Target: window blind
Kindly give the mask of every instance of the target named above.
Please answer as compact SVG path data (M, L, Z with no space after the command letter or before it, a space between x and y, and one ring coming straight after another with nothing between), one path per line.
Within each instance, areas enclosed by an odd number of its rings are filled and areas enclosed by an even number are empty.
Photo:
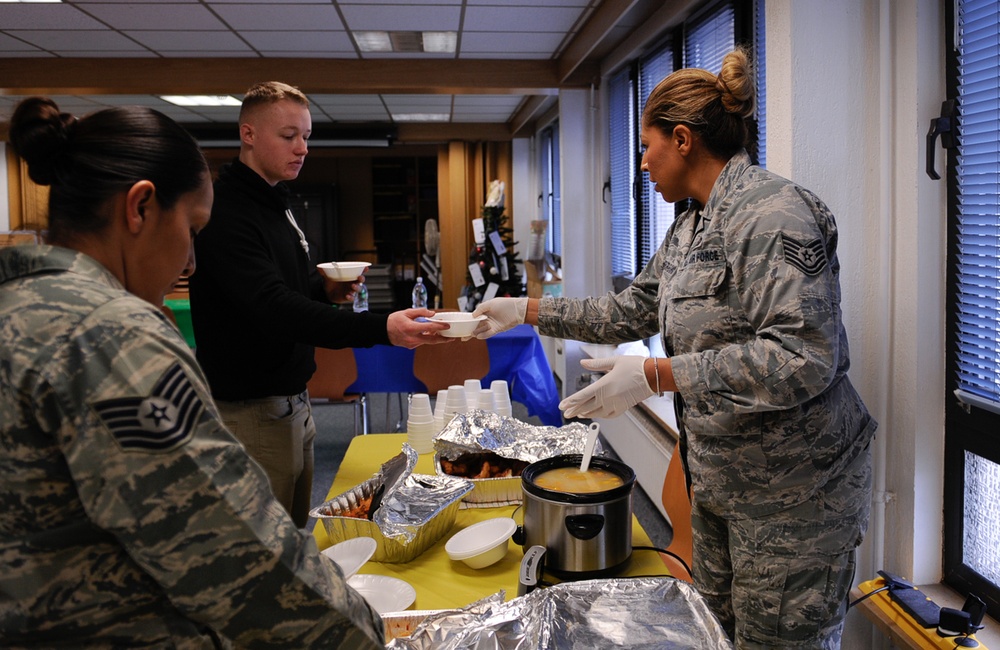
M756 0L754 8L754 45L755 49L754 64L756 76L756 124L757 128L756 139L756 162L762 167L766 167L766 59L765 0Z
M637 260L636 271L640 270L649 260L662 242L667 230L674 219L674 206L664 201L654 190L654 185L650 182L648 173L641 172L641 190L639 194L640 209L639 238L639 259ZM639 104L636 115L641 116L647 100L654 87L674 70L674 61L671 49L664 47L639 62Z
M609 111L610 193L611 213L611 252L612 276L635 275L635 215L632 191L632 181L634 174L636 144L634 138L635 126L634 117L635 113L630 68L626 68L609 79Z
M991 410L1000 409L1000 139L996 136L1000 125L1000 4L990 0L964 0L957 15L960 44L958 56L959 99L957 172L958 194L957 206L958 256L956 266L957 318L957 394L966 401Z

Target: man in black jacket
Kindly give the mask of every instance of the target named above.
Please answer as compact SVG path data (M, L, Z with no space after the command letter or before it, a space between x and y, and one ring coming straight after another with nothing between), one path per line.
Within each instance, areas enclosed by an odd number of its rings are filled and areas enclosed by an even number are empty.
M434 315L427 309L409 309L390 314L356 313L331 307L331 303L351 300L357 284L332 282L317 271L309 256L308 245L291 212L284 181L296 179L306 157L312 127L308 99L297 88L278 82L262 82L249 89L244 99L239 119L241 145L238 159L223 167L215 184L215 199L209 225L198 234L195 244L198 267L189 284L198 360L205 371L225 424L267 472L274 494L301 528L308 520L312 485L314 425L305 385L315 371L314 346L337 348L390 344L412 348L422 344L448 342L436 332L446 326L414 319Z

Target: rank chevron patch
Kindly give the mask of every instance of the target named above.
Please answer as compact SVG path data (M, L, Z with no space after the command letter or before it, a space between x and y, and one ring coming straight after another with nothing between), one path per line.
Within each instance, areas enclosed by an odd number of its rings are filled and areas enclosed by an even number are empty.
M179 363L167 370L147 397L120 398L104 401L93 405L94 410L123 450L139 450L161 452L172 450L188 442L194 433L196 419L204 406Z
M825 269L827 264L827 259L822 239L815 239L805 243L800 242L782 232L781 237L783 249L783 256L785 261L809 276L816 276Z

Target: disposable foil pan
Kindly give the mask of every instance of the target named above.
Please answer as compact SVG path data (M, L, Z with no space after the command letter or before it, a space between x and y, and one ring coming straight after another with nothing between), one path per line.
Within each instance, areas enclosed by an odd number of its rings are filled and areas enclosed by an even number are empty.
M523 496L520 476L488 478L480 479L469 479L473 485L473 490L463 499L462 506L472 508L496 507L521 504ZM441 453L435 453L435 470L438 475L448 476L441 467Z
M580 423L571 423L560 427L532 425L511 417L501 416L496 413L475 409L466 414L457 414L435 439L435 470L438 475L450 476L441 467L441 458L453 460L464 454L490 452L507 459L516 459L529 464L545 458L566 454L582 454L588 432L587 426ZM474 489L463 501L463 507L492 507L521 504L523 497L520 475L511 477L471 478ZM595 447L595 456L605 455L599 440Z
M456 477L412 474L403 481L404 485L399 490L400 500L385 499L382 507L388 509L395 506L408 510L407 505L422 506L422 510L412 509L423 514L420 519L400 523L398 516L391 522L380 521L377 515L375 521L340 515L354 509L361 503L370 499L383 480L378 475L313 509L309 514L322 522L332 544L359 537L370 537L376 540L377 548L371 559L378 562L403 563L411 561L444 536L453 525L462 499L473 489L471 481ZM419 497L422 493L428 495L422 501ZM407 514L398 511L389 514Z
M440 610L411 610L413 611L395 612L381 615L384 625L385 642L398 638L407 637L415 630L417 626L427 618L438 614Z

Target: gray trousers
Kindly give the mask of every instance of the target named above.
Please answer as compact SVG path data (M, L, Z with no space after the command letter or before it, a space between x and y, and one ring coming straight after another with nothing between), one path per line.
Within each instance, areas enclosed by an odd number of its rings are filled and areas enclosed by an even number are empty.
M738 513L714 513L694 502L692 507L694 583L738 648L794 648L839 649L849 591L855 574L855 551L867 529L871 500L871 453L867 448L842 474L818 490L811 499L793 508L763 517L739 518Z
M313 450L316 431L307 391L295 396L272 397L231 402L218 401L217 405L226 426L243 445L250 456L260 464L268 476L274 495L290 514L295 524L301 528L307 524L311 503L314 461Z

